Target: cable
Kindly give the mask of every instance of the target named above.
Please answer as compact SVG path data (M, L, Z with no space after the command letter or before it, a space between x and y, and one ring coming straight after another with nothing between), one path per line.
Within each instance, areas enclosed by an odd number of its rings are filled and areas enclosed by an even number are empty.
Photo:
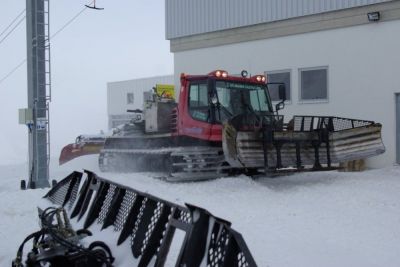
M25 59L21 62L15 67L6 75L0 80L0 84L1 84L10 76L18 69L28 60L26 59Z
M23 16L18 22L11 30L11 31L6 34L4 38L0 40L0 44L6 40L9 35L24 21L26 16Z
M58 30L52 35L50 37L51 39L58 35L61 32L77 18L88 8L86 7L85 7L73 17L65 24ZM90 5L95 1L93 1L88 5Z
M73 17L65 24L58 30L52 35L51 34L50 38L54 38L56 36L61 32L77 18L88 8L86 7L85 7ZM7 74L0 80L0 85L10 76L28 60L26 59L25 59L15 67ZM95 2L93 0L92 2L88 4L90 5Z
M0 36L4 34L13 24L26 10L27 9L25 9L21 11L8 26L0 33Z
M53 240L54 240L65 247L72 250L79 251L88 256L98 261L102 262L108 266L112 266L112 262L114 261L114 257L112 255L111 251L108 246L104 243L99 241L92 242L88 248L79 245L74 243L67 239L63 235L61 230L65 231L67 229L60 229L61 224L53 224L54 218L61 211L58 209L53 207L49 207L43 211L40 217L41 222L43 229L47 233L51 236ZM100 247L104 249L108 254L108 256L96 253L96 251L92 250L96 247ZM61 212L65 212L62 208Z

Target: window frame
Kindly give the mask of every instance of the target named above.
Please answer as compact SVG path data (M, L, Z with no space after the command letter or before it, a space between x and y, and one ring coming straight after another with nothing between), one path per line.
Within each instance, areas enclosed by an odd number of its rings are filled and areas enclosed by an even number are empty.
M269 81L268 79L268 75L273 74L289 73L289 83L290 87L289 89L290 95L290 99L285 100L285 104L292 104L293 95L292 90L293 86L292 75L292 69L283 69L279 70L265 71L264 73L267 79L267 85ZM279 100L272 100L271 96L270 95L271 101L271 103L275 105L276 104L280 102Z
M189 116L194 120L202 122L210 123L212 114L211 115L210 97L209 86L207 80L200 80L198 81L190 81L188 85L188 89L189 87L187 98L188 96L187 107ZM207 89L207 102L208 112L209 114L207 119L205 120L203 120L199 118L197 118L192 115L190 102L191 102L190 98L191 88L192 85L197 85L199 89L200 87L200 85L205 85ZM197 95L200 96L200 93ZM200 92L200 91L201 90L197 91Z
M309 67L299 68L298 71L298 98L299 104L311 104L316 103L314 104L323 103L329 103L329 67L330 66L327 65L323 66ZM326 99L302 99L302 75L301 75L303 71L311 71L313 70L326 70Z

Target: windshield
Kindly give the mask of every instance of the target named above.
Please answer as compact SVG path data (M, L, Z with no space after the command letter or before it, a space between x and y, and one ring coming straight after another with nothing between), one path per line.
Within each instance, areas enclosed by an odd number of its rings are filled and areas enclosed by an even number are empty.
M223 117L230 117L247 112L272 112L269 99L266 93L265 86L261 85L245 83L224 81L216 81L216 89L220 106L222 111L221 116L225 113Z

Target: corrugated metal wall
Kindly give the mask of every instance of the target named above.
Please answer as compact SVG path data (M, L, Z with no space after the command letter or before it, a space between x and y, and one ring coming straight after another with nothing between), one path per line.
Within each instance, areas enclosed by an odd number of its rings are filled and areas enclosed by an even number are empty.
M343 9L360 6L393 1L395 0L166 0L166 38L169 39L203 33L233 28L291 18Z

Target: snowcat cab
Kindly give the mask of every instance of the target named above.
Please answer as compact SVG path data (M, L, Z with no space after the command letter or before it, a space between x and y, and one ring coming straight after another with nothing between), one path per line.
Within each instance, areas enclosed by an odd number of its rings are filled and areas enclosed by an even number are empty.
M181 90L179 98L178 111L178 120L176 136L186 136L198 139L210 141L222 142L222 134L223 124L230 123L242 129L247 129L252 130L262 127L262 123L267 123L261 120L265 117L269 117L273 119L278 119L278 122L272 121L269 123L280 124L283 128L283 117L275 117L266 82L266 77L262 75L257 75L249 78L245 77L229 76L227 72L222 70L218 70L212 72L205 76L185 75L181 74ZM273 85L279 85L279 95L285 98L285 86L281 83L274 83ZM277 106L276 112L283 107L284 99Z

